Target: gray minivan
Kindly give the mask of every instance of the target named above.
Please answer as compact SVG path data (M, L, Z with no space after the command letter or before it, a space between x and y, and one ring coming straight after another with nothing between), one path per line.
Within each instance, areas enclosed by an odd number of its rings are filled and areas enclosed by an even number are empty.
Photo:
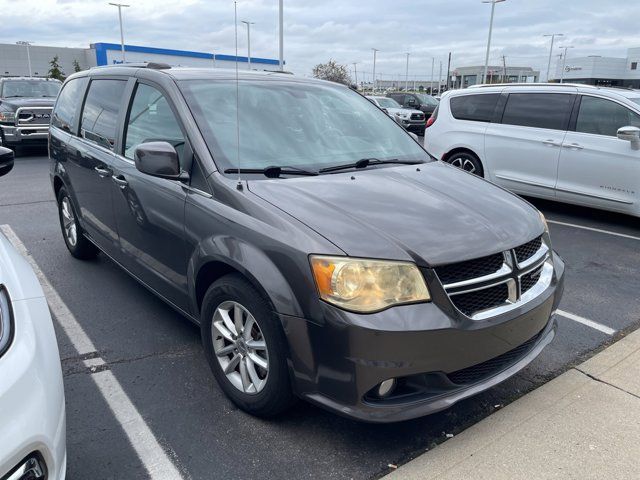
M96 68L73 75L65 82L53 112L50 142L51 172L64 242L73 256L87 260L102 252L187 318L200 325L202 341L211 368L223 391L242 409L263 417L284 411L297 396L349 417L376 422L398 421L438 411L507 379L533 360L555 336L554 312L562 295L564 263L552 249L544 217L528 203L486 181L435 160L399 125L358 93L338 84L270 72L236 72L214 69L171 68L160 63Z

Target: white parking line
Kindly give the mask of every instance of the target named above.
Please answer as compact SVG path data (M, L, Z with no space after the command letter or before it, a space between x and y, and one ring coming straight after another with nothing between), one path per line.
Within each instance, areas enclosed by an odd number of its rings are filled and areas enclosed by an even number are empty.
M599 323L577 315L558 309L557 308L556 313L561 316L574 321L590 327L608 335L614 335L617 331L605 325Z
M564 222L553 220L547 219L547 223L555 224L560 225L572 227L605 234L636 240L640 241L640 237L621 233L611 231L597 228L580 225Z
M140 460L147 470L150 480L175 480L183 477L160 444L118 381L110 370L106 369L90 375L105 399L111 410L123 429ZM8 225L1 225L0 229L16 248L28 261L35 272L41 284L53 315L68 337L79 355L96 354L93 358L84 361L87 367L98 367L106 364L103 359L98 356L94 344L57 293L17 235Z

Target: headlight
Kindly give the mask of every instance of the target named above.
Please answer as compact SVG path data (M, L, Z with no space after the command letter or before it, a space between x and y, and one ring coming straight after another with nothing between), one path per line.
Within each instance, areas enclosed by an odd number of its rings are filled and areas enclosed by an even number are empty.
M407 262L355 259L345 257L311 256L310 261L319 294L322 299L344 309L364 313L378 311L394 305L430 301L431 298L423 277L415 264Z
M543 213L539 211L538 211L540 218L544 226L544 229L546 233L549 233L549 230L547 222L545 217Z
M0 123L9 123L13 124L15 121L15 113L13 112L0 111Z
M12 335L12 318L10 302L6 289L2 286L0 286L0 355L4 354L10 343Z

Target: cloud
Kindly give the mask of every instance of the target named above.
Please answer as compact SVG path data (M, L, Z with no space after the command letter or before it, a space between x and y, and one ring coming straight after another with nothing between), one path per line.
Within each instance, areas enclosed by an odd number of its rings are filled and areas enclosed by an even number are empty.
M371 0L367 2L338 0L285 0L285 57L289 69L300 75L309 75L313 66L330 58L347 65L357 61L359 75L365 75L372 70L372 47L378 48L377 70L384 78L404 75L406 52L410 52L410 74L429 78L431 71L431 58L435 57L436 73L442 60L445 70L448 52L452 52L453 67L478 65L484 62L490 6L477 0ZM542 71L546 68L549 44L543 34L560 32L566 35L561 41L575 46L570 53L574 56L592 55L625 56L626 48L640 45L637 22L640 17L640 3L621 0L579 0L560 2L556 0L508 0L496 6L490 62L497 65L504 54L509 65L531 66ZM234 53L233 2L197 0L128 0L132 6L123 10L126 43L221 53ZM42 45L85 46L95 42L119 42L117 11L104 0L0 0L3 27L0 33L0 42L12 43L18 40L28 40ZM238 17L252 21L252 56L278 58L278 0L238 0ZM246 53L246 30L241 23L238 28L239 53Z

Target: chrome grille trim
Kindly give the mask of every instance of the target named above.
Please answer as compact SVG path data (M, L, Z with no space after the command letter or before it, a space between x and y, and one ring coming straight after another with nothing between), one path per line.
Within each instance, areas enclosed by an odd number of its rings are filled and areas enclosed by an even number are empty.
M453 306L462 314L473 320L482 320L502 314L519 307L540 295L550 286L553 276L553 262L551 250L546 240L543 236L540 248L530 257L521 263L517 262L516 248L503 252L504 260L503 265L494 273L447 284L442 284ZM456 304L456 297L492 288L506 283L508 290L508 295L504 302L493 307L475 311L471 314L463 312ZM524 275L530 275L539 269L540 273L534 284L528 283L528 289L522 292L522 283Z
M15 116L15 126L36 127L40 126L42 127L49 126L51 118L53 107L20 107L16 109ZM46 123L30 123L34 118L33 112L49 113L49 118ZM19 116L24 113L31 115L25 119Z

